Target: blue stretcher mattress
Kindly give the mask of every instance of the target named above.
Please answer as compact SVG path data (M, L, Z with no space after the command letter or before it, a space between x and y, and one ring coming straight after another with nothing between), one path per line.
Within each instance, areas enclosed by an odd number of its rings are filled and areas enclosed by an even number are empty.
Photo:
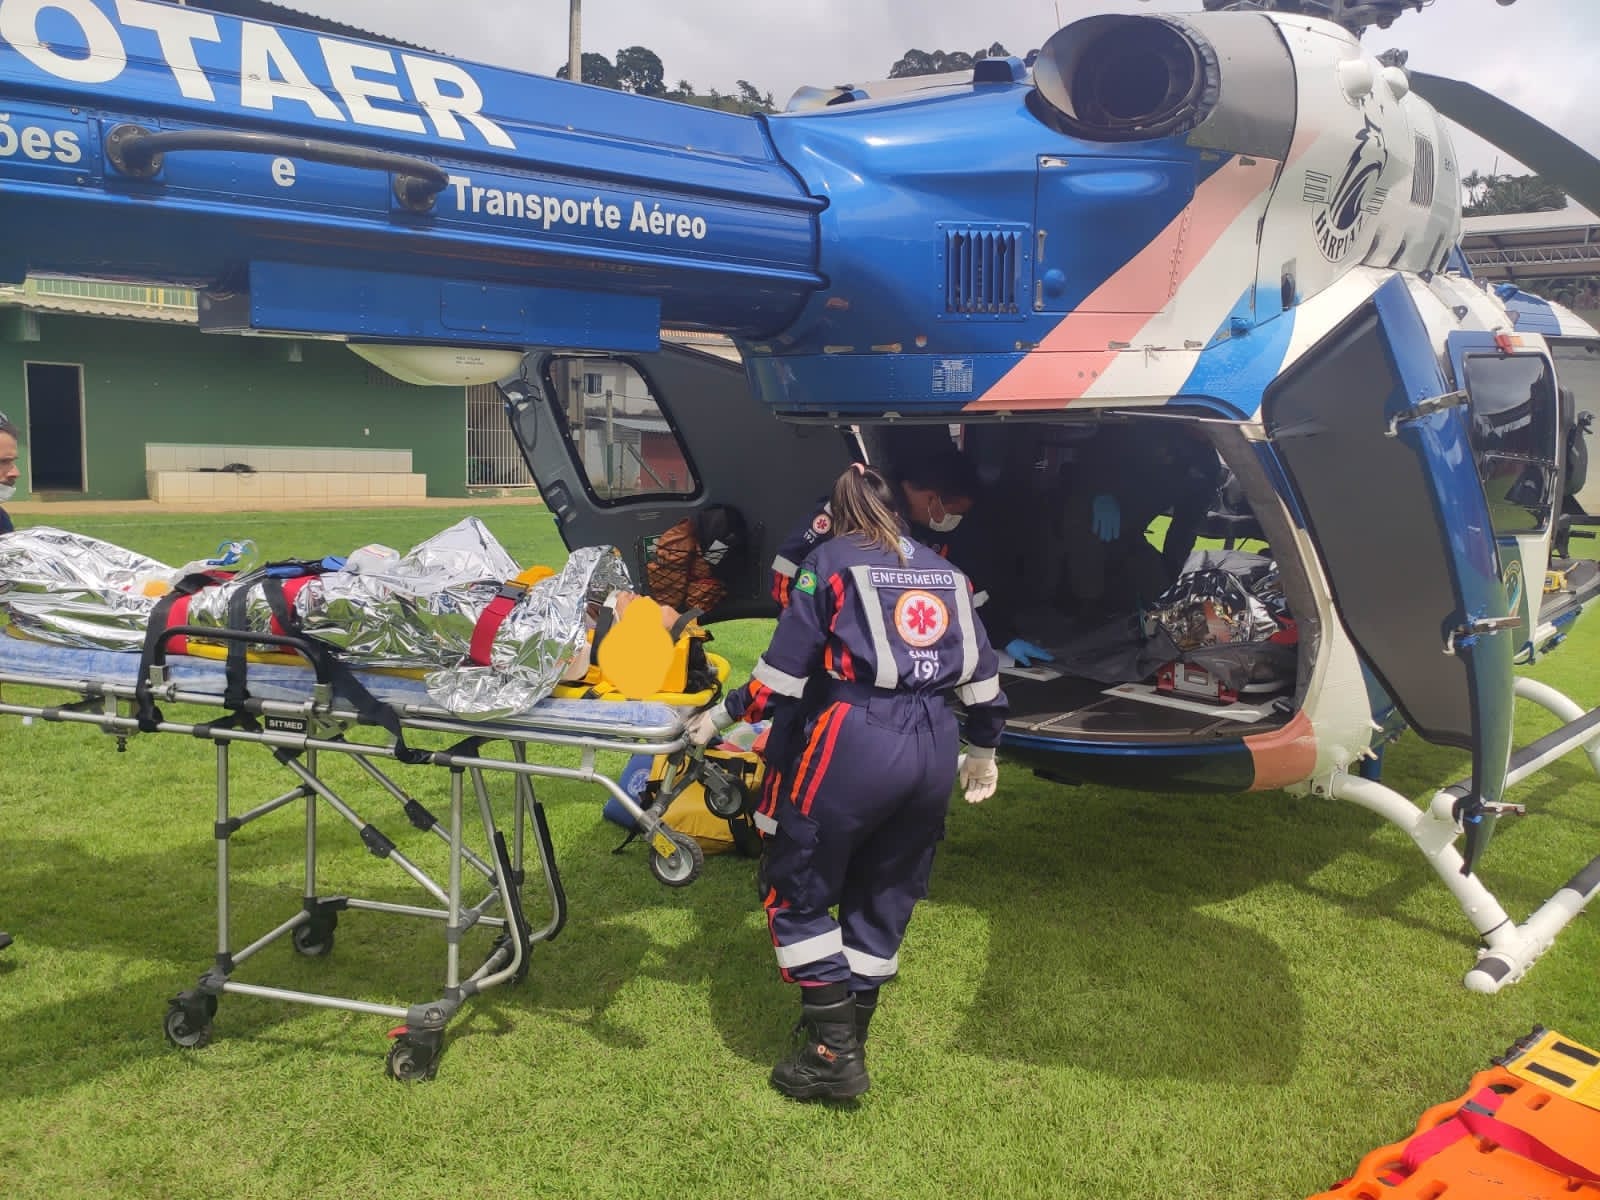
M73 686L81 681L135 687L139 679L139 653L66 647L0 634L0 672L46 679L59 686ZM597 733L612 731L632 738L654 730L675 737L684 711L660 702L587 700L546 698L523 712L492 723L532 726L544 724L582 724ZM379 700L419 716L472 723L471 718L452 713L432 703L422 680L381 672L357 672L363 683ZM312 669L252 662L248 670L249 693L260 699L299 702L309 698L316 679ZM222 698L225 691L225 664L220 660L172 655L166 661L167 678L183 690Z

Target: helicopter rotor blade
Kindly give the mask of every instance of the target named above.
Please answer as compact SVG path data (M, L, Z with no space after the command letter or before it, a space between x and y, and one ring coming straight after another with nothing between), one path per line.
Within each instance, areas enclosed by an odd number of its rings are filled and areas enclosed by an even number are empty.
M1568 194L1575 202L1591 211L1600 212L1600 159L1509 103L1473 85L1458 80L1411 70L1409 74L1412 90L1445 116L1504 151Z

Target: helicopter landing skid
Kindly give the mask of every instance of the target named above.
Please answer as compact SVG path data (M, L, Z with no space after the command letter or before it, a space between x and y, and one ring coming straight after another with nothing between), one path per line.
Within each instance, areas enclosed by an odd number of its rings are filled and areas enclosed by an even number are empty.
M1485 942L1477 962L1464 978L1467 989L1491 994L1523 977L1571 920L1579 914L1600 889L1600 855L1592 859L1521 924L1515 924L1477 874L1464 872L1464 859L1456 843L1463 831L1460 815L1461 786L1440 790L1425 809L1381 783L1350 774L1334 779L1329 794L1375 812L1412 838ZM1567 723L1562 727L1513 754L1506 782L1508 787L1531 776L1580 747L1600 775L1600 709L1588 711L1555 689L1527 678L1516 679L1516 696L1536 703Z

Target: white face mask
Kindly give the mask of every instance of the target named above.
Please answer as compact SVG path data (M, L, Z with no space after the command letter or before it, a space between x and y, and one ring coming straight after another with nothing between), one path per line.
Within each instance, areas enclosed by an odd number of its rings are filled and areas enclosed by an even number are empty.
M16 490L14 484L0 484L0 503L12 499Z
M963 515L946 512L938 519L934 519L930 508L928 528L934 532L943 533L950 533L958 527L963 519Z

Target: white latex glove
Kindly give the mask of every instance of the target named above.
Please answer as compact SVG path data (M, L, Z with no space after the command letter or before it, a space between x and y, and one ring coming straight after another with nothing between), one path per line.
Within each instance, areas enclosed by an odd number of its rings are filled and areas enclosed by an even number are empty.
M972 746L960 758L958 766L958 779L966 800L970 804L980 803L994 794L998 780L998 769L994 749Z
M707 745L716 738L719 733L730 725L732 721L724 704L720 703L710 709L693 715L686 724L685 731L686 737L693 746L702 747Z

